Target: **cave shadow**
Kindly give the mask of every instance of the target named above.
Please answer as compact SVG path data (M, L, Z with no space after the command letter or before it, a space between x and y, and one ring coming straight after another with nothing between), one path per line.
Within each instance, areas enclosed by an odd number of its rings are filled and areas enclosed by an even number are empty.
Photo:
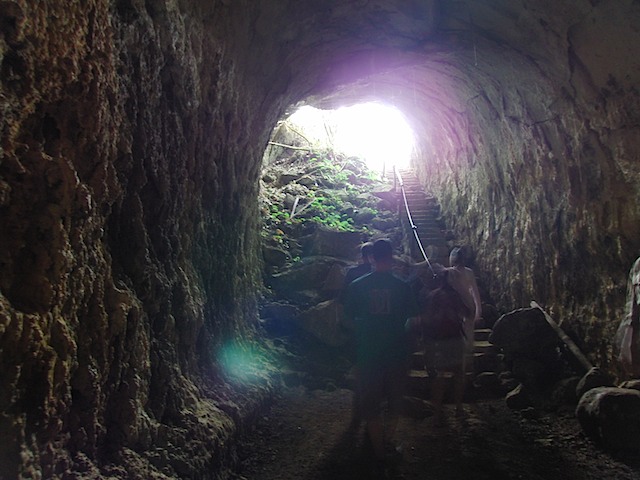
M640 471L640 455L637 449L622 450L609 447L601 442L596 441L589 439L597 449L609 456L616 461L626 466L635 471Z
M375 456L367 435L364 423L352 421L346 428L337 441L318 465L313 480L342 480L365 479L390 479L401 478L394 468L384 468L375 461Z

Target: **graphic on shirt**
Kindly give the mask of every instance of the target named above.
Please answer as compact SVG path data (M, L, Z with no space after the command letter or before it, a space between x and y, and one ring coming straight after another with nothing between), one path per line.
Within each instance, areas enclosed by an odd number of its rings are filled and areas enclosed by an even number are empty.
M372 289L369 294L370 294L369 303L369 313L373 315L387 315L391 313L391 291L387 289Z

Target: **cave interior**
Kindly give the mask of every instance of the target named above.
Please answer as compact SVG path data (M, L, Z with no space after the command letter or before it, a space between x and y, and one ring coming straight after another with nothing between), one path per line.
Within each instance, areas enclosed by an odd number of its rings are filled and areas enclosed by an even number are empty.
M66 471L103 471L118 479L130 471L166 471L179 478L195 478L233 463L232 438L245 429L276 386L269 368L244 370L245 383L233 383L221 367L224 358L257 348L256 327L262 279L257 199L263 154L275 125L302 104L328 109L372 101L393 105L403 113L415 133L417 143L412 165L424 188L438 198L446 224L473 250L477 273L502 312L538 302L563 323L592 362L618 376L612 339L624 313L627 275L640 247L638 171L640 148L640 4L633 0L468 0L272 1L186 0L96 0L73 2L10 0L0 4L0 124L0 414L1 464L8 478L52 478ZM183 449L160 454L157 446L184 445Z

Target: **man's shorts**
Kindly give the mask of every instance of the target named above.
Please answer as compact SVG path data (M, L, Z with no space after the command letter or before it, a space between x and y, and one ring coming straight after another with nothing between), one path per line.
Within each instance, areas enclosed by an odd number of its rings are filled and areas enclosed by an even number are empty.
M360 412L362 419L366 421L379 416L382 412L384 401L388 402L388 412L396 415L400 413L406 380L407 370L405 365L401 365L377 370L363 370L359 371L360 404Z

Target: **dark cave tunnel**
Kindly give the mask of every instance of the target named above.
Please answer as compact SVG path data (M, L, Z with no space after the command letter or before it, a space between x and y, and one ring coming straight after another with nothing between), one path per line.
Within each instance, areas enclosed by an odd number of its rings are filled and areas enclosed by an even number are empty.
M445 223L477 253L475 268L501 312L539 302L578 339L590 361L619 376L612 352L612 339L624 309L627 274L638 252L640 221L636 183L639 148L638 39L640 8L635 1L454 1L418 0L355 2L241 2L219 1L137 2L121 0L77 4L5 2L0 9L2 139L0 171L0 370L3 451L0 462L9 477L53 476L108 465L173 471L178 478L196 477L204 465L221 467L234 461L227 441L250 424L252 416L275 388L267 373L246 390L225 380L216 355L231 339L248 349L255 342L261 262L257 199L262 157L274 126L300 103L327 109L379 100L402 110L418 138L413 167L422 186L438 198ZM172 452L161 461L151 453L159 443L184 443L188 431L192 450Z

